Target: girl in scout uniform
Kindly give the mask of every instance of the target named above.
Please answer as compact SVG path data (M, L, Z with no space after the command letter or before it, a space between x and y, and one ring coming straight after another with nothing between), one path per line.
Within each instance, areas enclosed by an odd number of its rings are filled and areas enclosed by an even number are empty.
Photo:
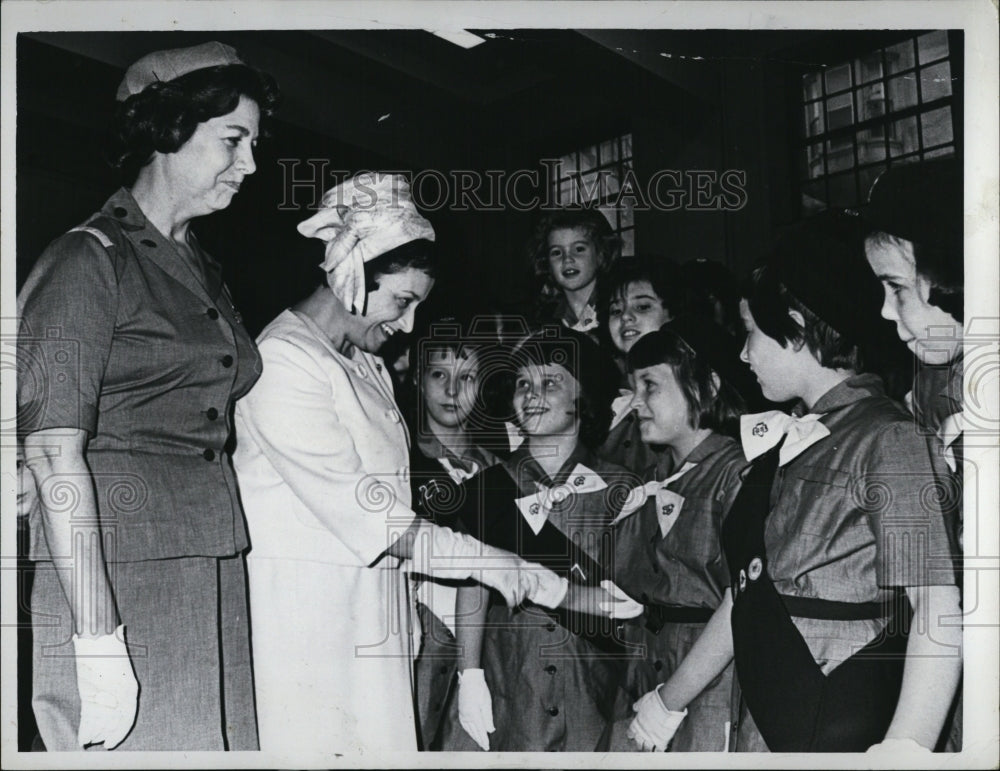
M897 334L918 359L912 390L905 401L924 432L932 437L944 494L949 533L952 537L957 579L961 577L962 541L962 436L965 420L963 410L963 334L964 300L962 190L961 170L955 158L944 158L892 167L876 181L863 216L873 230L865 239L865 257L885 290L881 316L895 323ZM946 749L960 750L962 734L961 701L957 698L950 720Z
M668 260L624 258L614 264L601 285L599 315L605 320L606 334L618 355L623 358L642 336L654 331L679 314L682 307L682 292L676 267ZM630 388L621 387L611 406L612 418L608 436L596 453L601 457L639 474L658 462L661 454L642 440L635 412L631 405L633 393Z
M958 593L948 559L948 542L941 510L926 490L936 484L926 442L914 432L910 416L885 396L879 378L863 373L858 347L877 308L877 289L861 258L861 235L854 220L821 217L798 226L780 241L771 261L756 271L740 311L748 336L742 352L768 400L799 402L791 415L776 411L743 417L740 428L744 450L752 464L722 529L732 588L673 677L637 702L630 734L647 749L663 749L686 716L685 708L734 659L742 696L731 733L735 750L864 752L933 748L954 694L960 670L961 640L959 631L940 622L958 614Z
M535 275L541 284L540 295L533 312L535 320L543 324L557 322L577 331L587 332L593 335L598 326L595 291L598 278L607 272L621 252L621 241L613 232L607 220L598 209L586 207L566 207L547 214L541 219L529 244L528 251Z
M622 589L645 605L645 616L625 625L625 639L640 646L645 655L630 659L623 690L628 705L669 678L694 645L729 588L729 575L721 544L722 523L740 487L741 475L748 464L737 441L731 437L746 406L741 393L752 391L749 373L739 359L739 344L725 332L705 319L682 317L641 338L629 351L628 366L636 388L631 404L636 411L643 440L667 448L663 462L647 470L645 486L638 488L614 524L616 582ZM731 663L688 706L689 714L672 741L672 751L723 751L726 746L733 672ZM619 722L610 750L637 750L638 744L624 741L625 722ZM615 717L631 717L631 708Z
M491 749L497 751L594 751L608 721L619 678L622 649L610 619L584 615L603 582L611 578L608 524L619 510L632 480L622 469L597 458L591 451L603 439L609 417L607 367L612 365L587 335L551 326L524 341L514 352L513 410L526 440L507 460L483 473L470 484L460 517L470 532L488 544L500 545L547 566L571 581L567 604L553 613L527 605L509 612L481 591L463 588L459 591L458 639L461 656L457 704L443 729L443 750ZM604 583L609 592L617 592L612 584Z
M435 323L427 336L417 342L414 349L414 364L418 407L411 426L410 481L414 511L439 525L454 526L457 502L462 494L458 486L499 461L489 449L477 445L475 432L482 409L480 403L480 346L473 340L466 342L458 332L456 320L449 318ZM458 650L453 633L456 595L455 582L422 580L416 588L416 606L423 632L420 651L415 663L416 691L422 750L436 749L435 739L458 663Z

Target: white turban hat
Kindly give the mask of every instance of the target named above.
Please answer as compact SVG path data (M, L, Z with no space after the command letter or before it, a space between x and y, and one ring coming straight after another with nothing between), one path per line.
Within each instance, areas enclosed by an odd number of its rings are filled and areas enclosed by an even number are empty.
M363 173L327 191L324 195L318 212L298 225L299 232L306 237L314 237L326 241L325 258L321 265L328 275L328 284L334 293L349 310L364 308L365 296L364 263L399 246L418 239L435 240L435 233L430 223L418 211L412 199L408 182L401 174Z

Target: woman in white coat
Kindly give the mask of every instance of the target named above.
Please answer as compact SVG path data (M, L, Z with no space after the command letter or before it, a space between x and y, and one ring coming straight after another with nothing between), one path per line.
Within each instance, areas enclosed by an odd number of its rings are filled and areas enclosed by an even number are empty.
M251 537L249 579L255 684L261 749L274 755L322 762L334 754L352 755L417 749L410 676L410 613L405 574L409 571L455 578L473 577L500 590L512 605L526 597L553 607L565 596L566 583L547 570L416 517L410 506L407 430L395 402L388 369L375 354L392 334L411 331L415 307L424 300L434 284L433 229L417 212L400 177L367 177L353 180L326 193L323 210L299 226L302 233L326 239L328 284L280 315L257 338L264 364L258 385L238 404L236 466Z

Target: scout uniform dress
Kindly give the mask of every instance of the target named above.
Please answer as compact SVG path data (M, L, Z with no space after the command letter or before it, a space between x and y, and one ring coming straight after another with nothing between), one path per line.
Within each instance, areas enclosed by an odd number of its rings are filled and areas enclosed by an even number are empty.
M247 536L231 460L231 403L248 391L260 373L260 360L222 282L218 264L191 241L203 269L201 278L147 219L129 192L121 188L88 223L56 239L37 261L20 295L18 430L23 435L49 428L85 429L90 437L85 454L94 485L108 571L140 690L136 723L120 750L251 750L257 748L245 586ZM38 560L32 595L33 629L33 704L40 733L47 750L75 750L79 711L70 609L54 570L39 520L31 522L30 558Z
M491 694L495 732L489 736L491 751L593 751L609 721L621 670L622 647L613 621L558 610L550 611L531 605L511 610L492 597L483 638L481 664ZM601 461L580 445L551 479L524 448L514 452L510 458L473 479L461 516L468 531L486 543L515 552L527 560L539 562L577 584L597 585L610 576L610 541L607 527L625 499L624 470ZM442 729L443 750L475 750L477 746L461 727L454 708Z
M422 629L420 652L414 664L418 718L421 734L421 750L437 749L437 733L457 671L459 650L453 632L457 587L465 582L419 578L415 580L416 609ZM427 432L418 438L411 453L410 485L415 512L436 524L455 528L455 517L462 494L458 486L499 461L489 450L473 446L464 449L460 457L442 445L436 437Z
M710 434L685 458L678 470L671 475L662 467L648 469L646 490L638 489L645 496L626 506L613 528L616 555L615 572L617 585L646 606L645 616L625 624L625 640L640 647L644 655L630 658L616 720L632 719L631 704L663 682L667 681L697 641L729 585L729 571L722 551L721 534L723 521L739 489L743 470L749 465L737 440L718 434ZM675 735L670 748L674 751L725 751L730 708L733 668L730 664L688 707L688 714ZM624 731L618 726L610 750L638 749L636 745L622 741Z
M932 434L932 454L942 493L940 498L952 547L957 584L962 590L963 532L963 469L964 447L962 433L964 428L963 405L963 359L961 356L946 366L932 366L919 363L913 384L913 390L905 396L907 405L925 433ZM960 686L945 727L945 736L939 748L949 751L960 751L962 746L962 690Z
M834 387L814 404L813 413L829 434L815 433L810 442L797 442L798 454L781 463L780 446L755 459L725 522L723 537L734 597L732 621L736 670L743 697L738 715L734 715L733 748L739 751L862 751L882 740L897 704L903 669L909 613L904 587L954 584L943 516L928 488L935 485L927 443L913 429L911 416L885 395L881 382L875 375L856 375ZM754 435L767 435L769 427L763 421L753 427Z
M236 406L238 444L235 459L253 548L248 559L256 694L261 750L328 762L333 753L354 754L418 749L414 712L410 694L411 628L406 580L396 558L382 554L413 521L408 478L408 433L394 401L390 376L380 358L358 349L344 356L309 317L285 310L257 338L265 368L257 386Z

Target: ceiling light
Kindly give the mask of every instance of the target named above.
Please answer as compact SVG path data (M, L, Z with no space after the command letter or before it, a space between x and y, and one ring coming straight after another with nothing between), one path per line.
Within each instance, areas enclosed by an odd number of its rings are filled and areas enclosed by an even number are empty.
M485 42L484 38L465 30L428 30L432 34L459 46L468 49Z

